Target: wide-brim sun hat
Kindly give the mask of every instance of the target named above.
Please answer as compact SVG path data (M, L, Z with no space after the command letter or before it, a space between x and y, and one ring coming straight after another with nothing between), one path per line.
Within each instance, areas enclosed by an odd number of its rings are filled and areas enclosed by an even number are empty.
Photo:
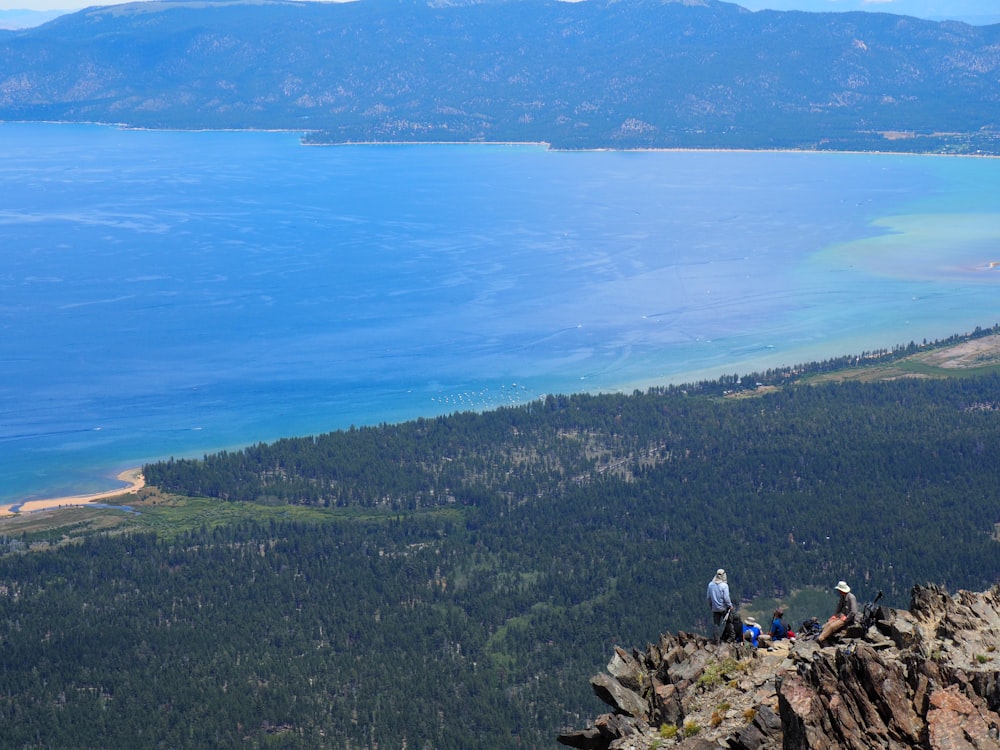
M756 620L752 617L748 617L744 619L744 624L751 626L757 626L757 624Z
M850 592L851 590L847 583L841 580L837 584L834 589L846 594Z

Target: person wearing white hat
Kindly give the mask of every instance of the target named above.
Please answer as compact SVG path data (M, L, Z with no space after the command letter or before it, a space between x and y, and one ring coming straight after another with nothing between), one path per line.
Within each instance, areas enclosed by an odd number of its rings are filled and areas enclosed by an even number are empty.
M854 622L857 618L858 610L857 600L847 583L842 580L834 587L840 596L835 612L824 626L817 640L821 646L826 645L826 641L835 633Z
M750 642L755 649L759 646L759 639L761 635L761 629L756 621L753 617L747 617L743 619L743 637L744 641Z
M707 598L713 615L713 640L719 644L720 637L725 638L732 628L731 613L733 607L727 580L727 575L724 569L720 568L708 585ZM720 635L720 624L722 626Z

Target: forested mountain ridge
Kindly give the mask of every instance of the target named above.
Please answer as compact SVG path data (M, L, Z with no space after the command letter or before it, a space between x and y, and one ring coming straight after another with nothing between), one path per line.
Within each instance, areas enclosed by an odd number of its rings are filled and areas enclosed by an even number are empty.
M996 151L1000 103L994 83L1000 64L1000 25L979 27L876 13L751 12L731 3L646 0L563 2L544 0L474 3L424 3L413 0L362 0L353 3L251 2L190 2L168 0L84 9L33 29L0 32L0 120L102 121L137 127L286 129L308 131L313 142L422 141L534 141L566 148L714 147L871 149L962 152Z

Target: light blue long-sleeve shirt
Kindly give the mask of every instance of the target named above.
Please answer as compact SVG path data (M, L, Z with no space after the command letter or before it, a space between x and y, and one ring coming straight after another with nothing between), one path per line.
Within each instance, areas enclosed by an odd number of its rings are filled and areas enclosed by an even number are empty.
M725 581L717 582L713 579L708 585L707 594L707 598L713 612L723 612L733 607L731 600L729 588Z

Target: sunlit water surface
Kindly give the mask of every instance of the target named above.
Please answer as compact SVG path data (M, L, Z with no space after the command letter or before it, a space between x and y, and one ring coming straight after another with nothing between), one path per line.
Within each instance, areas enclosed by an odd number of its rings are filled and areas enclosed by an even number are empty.
M990 159L807 153L559 153L541 147L469 145L302 147L296 134L126 131L98 126L2 124L0 133L0 502L109 489L118 470L154 459L191 455L287 436L530 401L550 392L603 391L741 373L950 335L997 323L1000 282L1000 161Z

